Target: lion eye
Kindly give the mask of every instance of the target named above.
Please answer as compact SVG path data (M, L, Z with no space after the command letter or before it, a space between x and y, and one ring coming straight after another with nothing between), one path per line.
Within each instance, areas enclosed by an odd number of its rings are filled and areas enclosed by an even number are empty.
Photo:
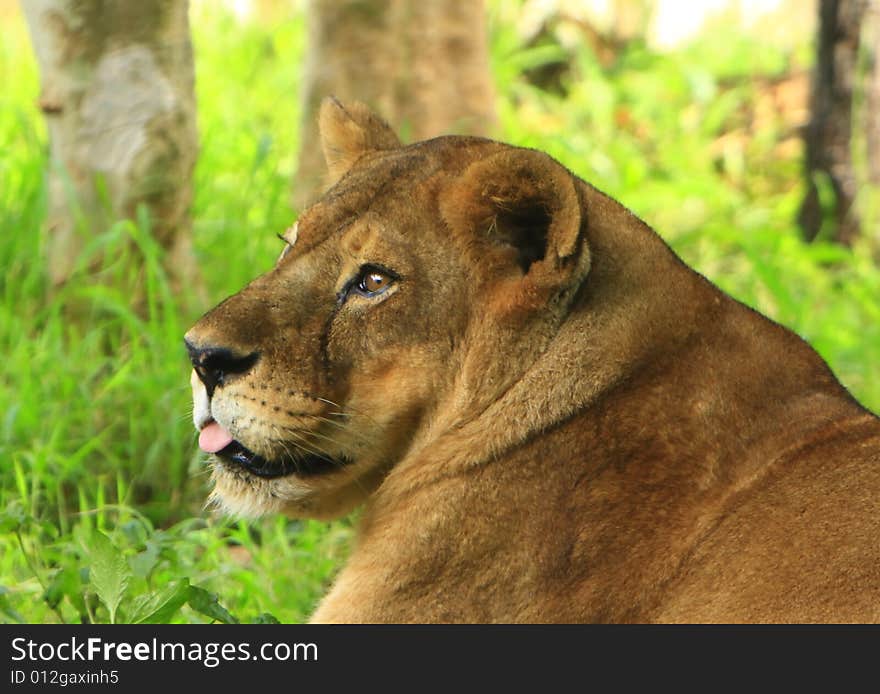
M382 274L377 272L370 272L363 277L360 288L369 293L375 293L381 291L387 284L389 278Z
M388 287L392 285L396 278L391 272L381 269L373 267L369 267L363 269L354 286L358 294L367 297L372 297L382 294Z

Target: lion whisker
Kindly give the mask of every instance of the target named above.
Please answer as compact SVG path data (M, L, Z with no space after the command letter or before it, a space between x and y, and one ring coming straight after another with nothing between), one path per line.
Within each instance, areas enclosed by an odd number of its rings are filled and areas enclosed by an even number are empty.
M372 416L350 405L342 405L326 398L318 397L317 400L325 403L337 408L337 412L331 413L337 416L360 416L365 418L378 427L381 426Z
M308 441L308 437L314 437L325 440L334 445L338 445L338 442L333 438L313 432L303 432L281 425L275 425L276 430L286 432L287 435L294 437L293 443L298 443L306 451L305 443ZM322 455L320 451L316 450L309 450L307 451L315 455Z
M339 462L323 452L306 445L301 433L282 425L272 425L277 437L276 442L280 444L292 461L296 464L296 457L287 446L288 443L307 454L314 456L329 464L339 466ZM281 438L282 432L293 437L293 440Z
M319 422L325 423L336 428L345 433L358 439L362 442L368 444L374 443L372 439L363 433L353 430L345 425L322 416L316 415L310 415L311 417ZM320 436L317 432L310 432L308 433ZM334 443L338 443L339 442L329 439Z

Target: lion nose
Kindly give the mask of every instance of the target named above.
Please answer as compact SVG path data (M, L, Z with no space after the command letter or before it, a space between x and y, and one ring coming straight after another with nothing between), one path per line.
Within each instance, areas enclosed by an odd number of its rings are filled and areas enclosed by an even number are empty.
M212 346L198 346L188 340L184 340L195 371L199 378L205 386L209 397L211 397L216 387L225 383L231 376L244 373L251 369L259 357L259 353L255 352L245 355L236 352L229 348Z

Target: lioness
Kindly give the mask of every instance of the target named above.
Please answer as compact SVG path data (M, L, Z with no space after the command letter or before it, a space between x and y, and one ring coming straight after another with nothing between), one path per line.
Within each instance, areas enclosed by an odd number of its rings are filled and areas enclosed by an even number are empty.
M880 621L880 421L849 396L820 357L796 335L730 298L681 262L652 230L622 206L573 175L546 154L479 138L443 137L403 147L388 126L364 106L327 100L320 113L321 138L334 184L284 235L285 246L274 268L206 314L185 336L193 364L194 418L202 448L213 454L214 499L231 512L331 519L366 501L353 554L312 617L317 622L586 622Z

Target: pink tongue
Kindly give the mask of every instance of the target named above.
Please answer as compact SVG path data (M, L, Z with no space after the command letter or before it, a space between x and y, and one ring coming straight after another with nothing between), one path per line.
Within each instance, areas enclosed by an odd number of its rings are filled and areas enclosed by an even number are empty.
M199 445L202 450L211 453L215 453L223 449L233 441L233 437L216 422L211 422L202 429L199 436Z

